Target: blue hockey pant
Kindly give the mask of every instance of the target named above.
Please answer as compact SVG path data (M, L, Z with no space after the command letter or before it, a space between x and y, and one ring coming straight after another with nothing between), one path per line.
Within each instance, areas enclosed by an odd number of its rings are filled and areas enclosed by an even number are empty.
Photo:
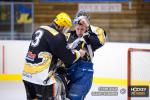
M92 85L93 75L93 63L81 60L78 61L70 67L68 71L69 79L70 81L68 85L69 93L69 99L72 100L84 100L85 97L89 91Z

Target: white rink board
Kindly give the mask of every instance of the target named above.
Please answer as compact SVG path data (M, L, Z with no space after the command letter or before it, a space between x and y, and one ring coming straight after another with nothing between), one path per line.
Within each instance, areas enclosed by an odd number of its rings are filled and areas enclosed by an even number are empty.
M99 49L94 53L95 55L93 61L94 62L95 76L99 77L103 77L120 78L126 78L127 70L127 52L128 48L145 48L150 49L150 44L130 43L111 43L107 42L103 47ZM0 70L2 66L2 47L4 44L5 50L5 67L6 71L8 74L12 74L21 73L24 63L24 59L26 55L30 41L4 41L0 40Z

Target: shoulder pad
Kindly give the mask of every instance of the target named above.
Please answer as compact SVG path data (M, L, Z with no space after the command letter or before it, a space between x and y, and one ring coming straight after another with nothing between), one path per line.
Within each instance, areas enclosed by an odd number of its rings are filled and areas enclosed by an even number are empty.
M41 26L39 27L48 31L54 36L57 36L55 35L59 34L59 32L52 28L48 26Z

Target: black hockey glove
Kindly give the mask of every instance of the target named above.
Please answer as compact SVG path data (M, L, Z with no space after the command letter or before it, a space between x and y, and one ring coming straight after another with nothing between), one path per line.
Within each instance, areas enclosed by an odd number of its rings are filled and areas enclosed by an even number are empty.
M83 37L87 44L90 44L90 38L89 40L90 35L86 35Z
M90 26L89 25L87 32L86 31L87 34L83 37L87 44L90 44L90 39L89 39L91 35L95 34L92 32L92 31Z

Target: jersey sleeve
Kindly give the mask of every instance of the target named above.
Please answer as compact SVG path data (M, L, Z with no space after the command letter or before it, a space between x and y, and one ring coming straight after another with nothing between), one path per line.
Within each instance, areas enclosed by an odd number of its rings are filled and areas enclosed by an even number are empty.
M64 35L53 28L48 26L43 26L39 27L45 30L45 34L46 34L44 38L47 42L49 47L48 47L50 52L53 53L51 54L63 61L64 64L69 65L73 63L79 59L80 58L80 54L79 51L76 50L72 51L69 49L67 49L67 44L66 40L65 35Z
M80 55L79 51L75 50L73 50L73 51L67 48L67 43L65 37L66 36L58 35L60 36L56 36L56 38L52 41L54 41L51 45L52 48L51 49L53 54L57 57L64 62L65 65L70 65L75 62L80 58ZM50 42L52 42L51 40Z
M89 32L90 36L89 34L89 42L91 45L93 51L94 51L104 45L106 38L106 34L104 30L98 27L92 27L94 26L90 27ZM94 28L93 30L91 29Z

